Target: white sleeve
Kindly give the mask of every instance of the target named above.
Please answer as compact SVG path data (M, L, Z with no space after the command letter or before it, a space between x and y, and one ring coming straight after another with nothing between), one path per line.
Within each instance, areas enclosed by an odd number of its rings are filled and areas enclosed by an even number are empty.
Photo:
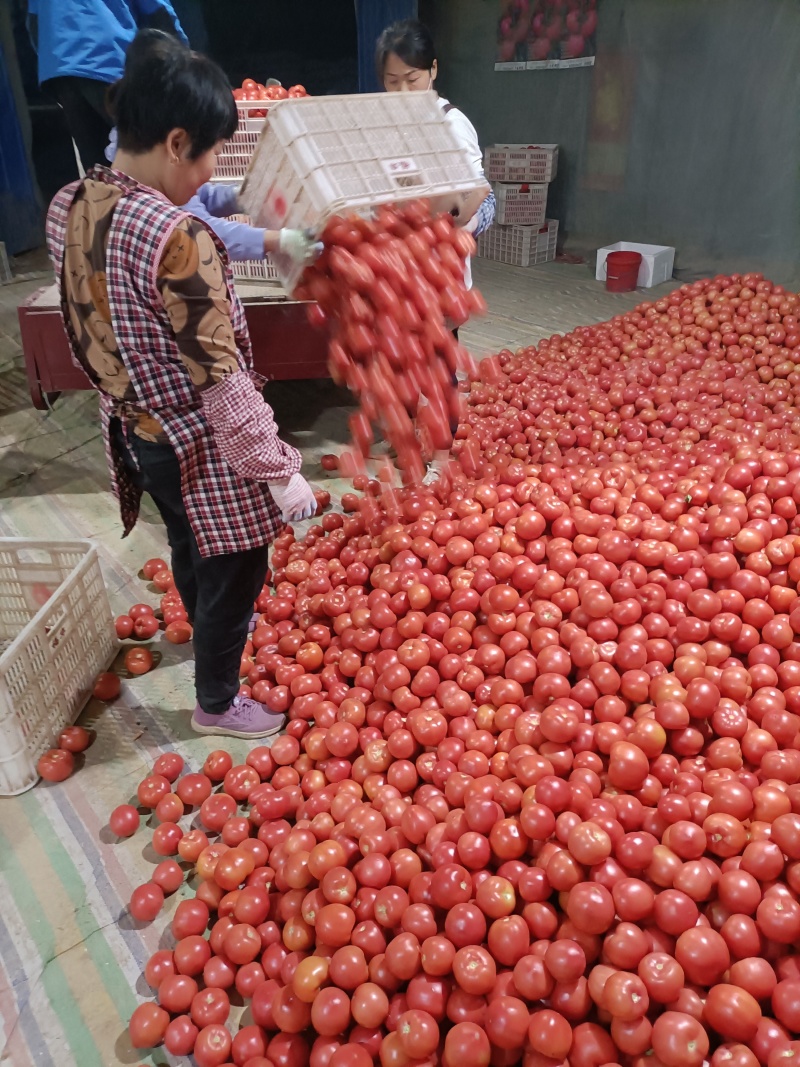
M483 159L476 130L465 114L457 108L451 108L445 115L446 120L451 126L460 142L469 152L474 162L483 174Z

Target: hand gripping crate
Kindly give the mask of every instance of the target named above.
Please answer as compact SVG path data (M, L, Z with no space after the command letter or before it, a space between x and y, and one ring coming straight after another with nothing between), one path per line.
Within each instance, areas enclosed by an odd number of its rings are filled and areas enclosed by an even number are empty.
M494 183L493 187L497 204L495 222L499 225L519 225L541 227L545 221L548 189L548 184L536 184L518 183L512 184Z
M257 260L231 260L232 272L235 280L244 281L261 281L279 284L279 276L277 268L273 262L271 256L267 256ZM230 216L231 221L250 224L250 217L242 214Z
M36 764L40 755L55 744L59 731L74 721L91 695L96 676L113 660L117 647L113 622L96 548L89 541L38 541L12 538L0 540L0 796L19 795L38 781Z
M216 162L212 180L229 182L243 179L266 121L266 114L275 101L236 101L239 121L238 127L232 138L224 144Z
M240 194L244 208L258 225L277 229L286 226L321 232L330 216L352 212L368 215L379 205L427 197L435 211L459 211L471 216L489 191L485 178L447 122L435 93L386 93L308 98L281 101L273 105ZM274 257L283 285L291 293L304 270L281 255Z
M558 220L547 220L546 225L540 228L520 226L492 226L477 238L477 255L482 258L513 265L526 267L555 260L558 226Z
M554 144L532 145L520 144L496 144L487 148L485 152L484 167L487 179L492 182L550 183L556 177L558 161L558 145Z

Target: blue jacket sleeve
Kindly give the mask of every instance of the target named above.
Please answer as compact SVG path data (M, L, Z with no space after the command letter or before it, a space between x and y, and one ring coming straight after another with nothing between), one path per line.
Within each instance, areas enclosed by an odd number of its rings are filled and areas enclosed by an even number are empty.
M240 222L230 221L224 216L236 213L238 209L236 198L236 186L208 183L199 189L196 195L185 205L185 209L208 224L224 244L231 259L238 261L263 259L265 255L264 246L264 230Z
M154 16L167 16L174 26L174 32L184 43L189 44L188 39L169 0L132 0L131 8L139 25L146 24ZM156 23L151 24L156 28L166 29L166 27Z

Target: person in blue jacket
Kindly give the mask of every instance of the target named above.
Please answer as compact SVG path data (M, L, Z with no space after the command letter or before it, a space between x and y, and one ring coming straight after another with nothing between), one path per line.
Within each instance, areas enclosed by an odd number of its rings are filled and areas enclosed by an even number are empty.
M38 55L38 77L40 85L54 96L62 108L84 170L105 162L104 155L112 123L106 107L106 89L122 77L127 48L140 28L160 29L187 41L170 0L28 0L28 27Z
M194 197L184 206L187 211L207 223L224 244L231 260L248 261L263 259L269 250L264 243L268 231L240 222L230 220L228 216L242 212L238 202L238 186L234 184L210 182L200 187ZM105 154L106 160L112 164L117 150L117 130L112 128Z

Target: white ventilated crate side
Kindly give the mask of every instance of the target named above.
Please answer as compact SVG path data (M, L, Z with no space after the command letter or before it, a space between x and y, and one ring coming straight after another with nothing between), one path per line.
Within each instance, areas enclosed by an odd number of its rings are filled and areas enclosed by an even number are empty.
M269 120L249 167L242 192L243 204L258 224L274 229L283 226L311 228L319 232L331 216L353 212L367 215L380 205L426 197L434 210L462 210L471 215L483 199L486 183L481 171L456 138L433 93L403 94L382 93L281 101L271 109ZM291 293L303 270L278 256L276 261L284 287Z
M504 183L494 182L493 186L496 202L496 213L495 222L500 225L521 225L540 226L545 222L547 203L548 185L544 183Z
M231 268L235 280L278 282L279 276L277 268L270 255L266 255L258 260L231 260ZM245 224L252 224L249 216L242 214L230 216L231 221L239 222Z
M237 108L239 123L238 127L232 138L225 143L217 159L212 179L216 181L241 181L244 177L251 158L265 124L266 116L273 101L261 100L257 101L237 101Z
M533 145L529 144L496 144L486 148L484 158L484 170L488 180L503 182L525 182L548 183L556 178L558 163L558 145L554 144Z
M512 265L527 266L549 262L555 258L557 241L558 225L557 220L547 220L546 225L540 228L524 226L492 226L477 238L477 253L479 257Z
M54 542L0 538L0 648L5 649L0 656L0 795L17 795L37 782L36 762L41 754L54 744L61 729L73 722L91 695L96 675L108 666L117 650L112 617L96 549L89 541Z

